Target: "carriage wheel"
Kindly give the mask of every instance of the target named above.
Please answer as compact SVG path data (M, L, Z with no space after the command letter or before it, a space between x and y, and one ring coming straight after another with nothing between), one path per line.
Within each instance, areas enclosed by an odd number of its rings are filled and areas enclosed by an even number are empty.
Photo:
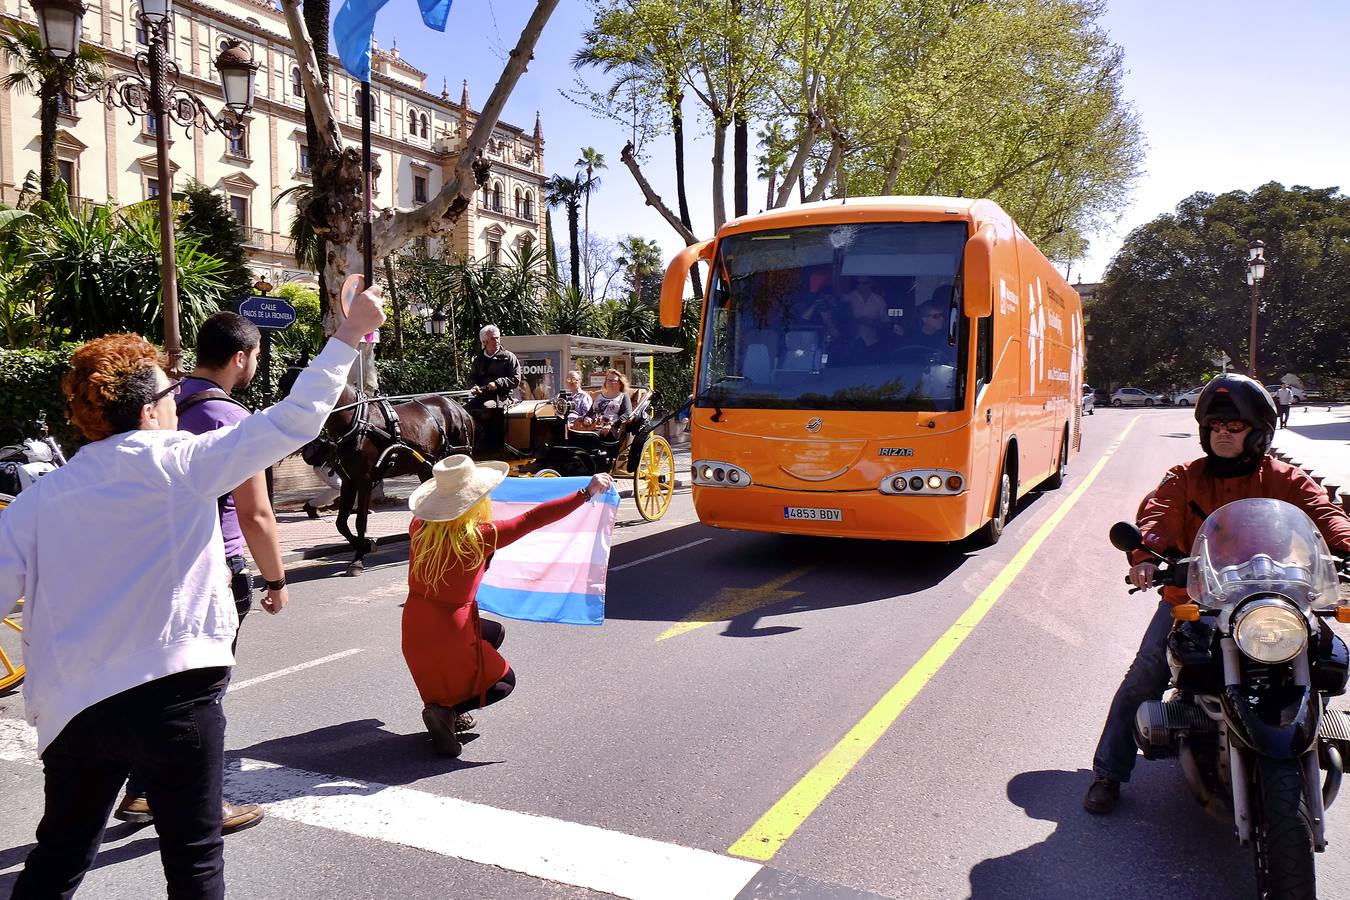
M0 644L0 691L5 691L21 683L25 674L25 667L20 664L16 664L5 651L4 646ZM16 632L22 632L22 627L18 620L6 617L0 623L0 632L10 629ZM20 600L19 604L21 608L24 601Z
M553 478L560 477L560 473L556 470L551 468L545 468L534 473L534 477L538 477Z
M644 445L634 476L634 498L641 516L649 522L662 518L670 506L675 486L675 467L672 450L665 438L652 434Z

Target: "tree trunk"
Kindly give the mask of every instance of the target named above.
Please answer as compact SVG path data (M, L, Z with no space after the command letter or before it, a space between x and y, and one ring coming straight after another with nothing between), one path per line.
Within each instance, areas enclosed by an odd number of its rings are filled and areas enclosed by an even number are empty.
M656 193L642 173L634 154L633 143L629 142L621 151L621 160L633 176L644 196L647 205L652 206L672 228L676 230L687 245L696 243L697 239L691 228L683 222L664 202Z
M393 253L384 256L384 265L387 288L392 308L393 328L393 333L392 337L394 358L403 360L402 307L397 290Z
M550 281L555 284L559 281L557 250L551 226L551 210L546 208L544 219L546 264L547 271Z
M803 179L804 168L820 131L817 119L812 115L806 123L806 130L801 136L795 153L783 177L783 181L773 205L774 208L785 206L791 197L794 186ZM805 199L804 181L801 198Z
M842 139L836 135L833 140L830 154L824 168L821 172L806 199L807 202L819 201L824 198L825 193L839 168L842 158L844 147Z
M567 202L568 222L569 229L570 269L571 283L574 290L581 294L581 282L580 275L581 253L579 243L579 236L578 209L575 201Z
M329 0L308 0L303 5L302 14L307 27L316 46L329 47ZM331 324L335 330L336 320L330 313L330 300L323 261L326 257L326 243L321 237L316 239L316 258L307 262L317 269L318 290L320 306L320 320L326 327ZM320 137L319 130L307 104L305 114L307 151L311 169L311 183L318 189L318 172L327 171L327 167L316 163L326 151L326 146ZM320 78L326 94L328 85L329 58L327 53L316 56L316 61Z
M687 196L685 174L683 118L682 111L683 94L680 93L672 105L672 130L674 143L677 197L680 221L689 232L693 231Z
M725 195L725 160L727 123L718 121L713 123L713 133L714 141L712 163L714 229L719 231L726 220Z
M589 220L590 183L593 171L588 166L587 173L587 187L584 200L585 204L584 217L584 245L582 249L585 265L585 285L587 298L593 300L593 292L592 275L590 267Z
M46 77L41 80L39 88L40 116L40 197L45 200L49 199L52 188L58 177L56 149L56 134L59 111L58 102L61 85L59 81L52 77ZM67 185L68 192L74 186Z
M748 124L745 118L739 113L735 116L733 144L734 166L734 206L736 218L748 214Z

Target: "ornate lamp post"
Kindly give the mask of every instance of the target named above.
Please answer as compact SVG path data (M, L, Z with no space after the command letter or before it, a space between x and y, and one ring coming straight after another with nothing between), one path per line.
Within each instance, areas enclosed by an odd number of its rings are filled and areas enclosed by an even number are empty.
M181 349L172 199L172 172L168 155L168 122L176 122L186 130L217 131L233 138L243 132L239 118L253 107L255 71L260 67L240 42L232 41L215 60L225 97L226 112L217 118L197 95L175 84L180 73L169 46L173 0L141 0L139 14L147 33L148 47L135 56L136 72L118 74L94 86L73 85L75 100L96 98L106 106L126 109L132 123L138 118L152 119L156 139L157 183L161 237L161 290L163 307L165 347L172 375L181 372ZM78 49L85 6L82 0L29 0L39 20L44 48L60 60L73 56Z
M1258 318L1260 283L1265 275L1264 241L1254 239L1248 246L1247 280L1251 291L1248 373L1250 377L1259 380L1256 367L1257 358Z
M445 336L448 318L445 313L438 309L433 310L431 307L423 305L418 311L423 321L424 332L429 335L438 336Z

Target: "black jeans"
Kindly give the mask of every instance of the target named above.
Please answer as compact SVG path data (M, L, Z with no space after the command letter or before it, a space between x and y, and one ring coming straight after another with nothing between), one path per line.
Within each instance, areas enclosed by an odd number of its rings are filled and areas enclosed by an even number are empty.
M1171 614L1172 605L1160 600L1141 640L1139 648L1114 697L1094 757L1093 766L1094 774L1125 782L1129 780L1138 755L1134 736L1134 725L1137 712L1142 703L1161 700L1172 677L1167 658L1167 642L1174 624Z
M13 900L43 900L72 897L99 850L104 828L120 787L134 763L140 767L155 811L154 826L159 836L161 858L171 900L219 900L224 894L221 790L225 718L220 701L229 670L224 667L186 671L130 689L83 710L61 732L42 755L45 777L45 809L37 830L37 845L30 853L12 892Z
M502 679L487 690L483 696L475 696L453 707L454 711L461 714L501 701L510 695L516 685L516 677L512 668L508 668ZM501 623L494 620L480 619L480 630L483 638L495 649L500 649L505 638L505 628Z

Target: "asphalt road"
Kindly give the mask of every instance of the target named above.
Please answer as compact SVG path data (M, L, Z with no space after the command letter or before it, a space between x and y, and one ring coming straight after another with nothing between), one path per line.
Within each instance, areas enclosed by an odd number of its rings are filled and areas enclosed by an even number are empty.
M1094 819L1079 807L1105 709L1152 611L1152 601L1124 593L1122 559L1104 538L1111 522L1128 517L1168 465L1199 453L1186 411L1104 409L1084 420L1084 443L1063 489L1028 497L998 545L990 549L804 539L719 531L698 525L686 494L661 523L643 524L626 503L613 554L606 623L598 629L509 622L505 652L520 676L514 696L480 715L479 735L455 762L432 756L398 643L407 549L381 551L361 578L341 578L339 564L292 572L291 605L278 617L255 614L244 625L234 689L227 699L230 796L269 802L269 820L226 841L230 896L242 898L505 898L661 897L1126 898L1235 898L1252 896L1251 862L1225 825L1200 813L1173 762L1141 762L1115 815ZM41 803L40 770L21 753L20 699L0 696L0 896L5 896L31 842ZM80 896L121 899L163 896L154 832L115 824ZM1329 811L1330 851L1317 857L1323 900L1350 898L1350 801Z

